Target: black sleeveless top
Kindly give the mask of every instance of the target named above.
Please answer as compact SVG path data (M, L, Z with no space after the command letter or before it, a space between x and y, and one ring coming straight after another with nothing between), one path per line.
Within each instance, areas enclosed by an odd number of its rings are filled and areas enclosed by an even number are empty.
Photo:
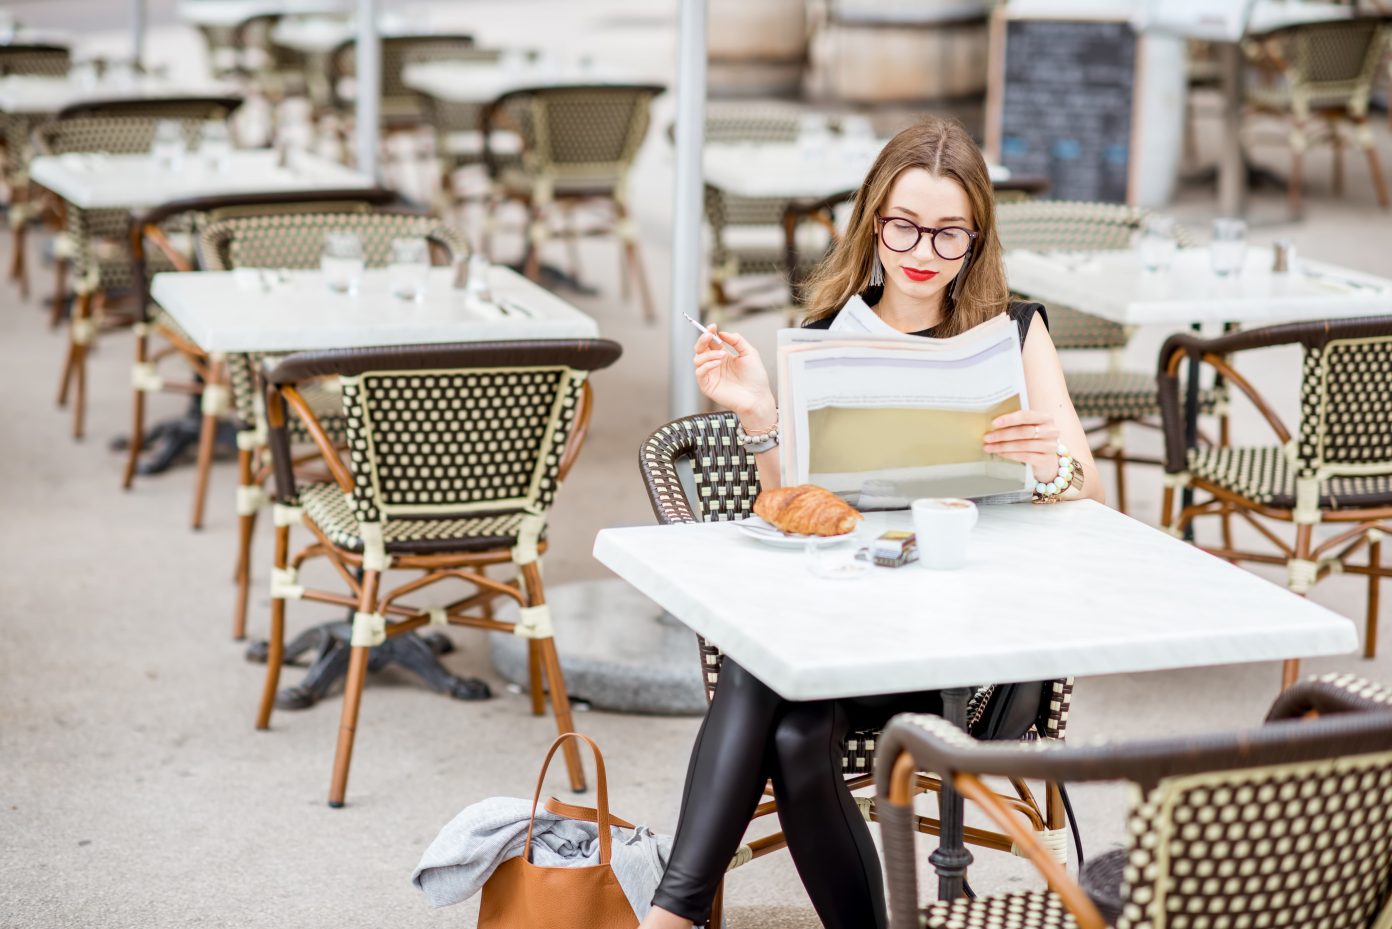
M1042 319L1047 329L1048 325L1047 311L1040 303L1016 301L1009 304L1007 313L1017 324L1021 344L1023 347L1031 322L1036 314ZM829 329L839 311L817 320L804 324L804 328L824 330ZM935 337L935 329L931 328L907 334L924 337Z

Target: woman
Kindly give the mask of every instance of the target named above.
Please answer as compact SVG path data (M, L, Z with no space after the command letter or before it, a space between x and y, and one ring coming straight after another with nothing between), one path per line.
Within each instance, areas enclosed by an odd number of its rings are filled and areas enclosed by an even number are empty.
M931 118L900 133L885 146L858 193L846 233L809 283L807 326L839 331L950 337L1007 311L1020 332L1024 372L1031 408L998 417L983 440L986 451L1030 465L1047 498L1102 500L1086 438L1069 398L1059 360L1037 304L1010 303L994 219L994 196L986 165L974 141L958 123ZM867 827L844 785L841 769L842 741L850 731L878 727L898 712L940 712L942 702L935 692L799 703L787 702L727 658L691 758L675 842L666 872L640 929L686 929L706 916L719 883L770 778L787 844L819 917L829 929L883 927L887 923L879 861ZM776 404L762 359L744 338L713 327L697 341L693 362L701 391L712 401L738 414L746 447L754 450L762 487L780 486ZM1073 466L1060 473L1060 444L1067 448ZM716 334L739 353L735 358L713 343Z

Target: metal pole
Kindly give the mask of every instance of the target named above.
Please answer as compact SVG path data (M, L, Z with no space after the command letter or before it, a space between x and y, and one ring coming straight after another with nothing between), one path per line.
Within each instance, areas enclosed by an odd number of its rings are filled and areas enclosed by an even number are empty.
M132 55L132 69L138 74L142 69L145 36L147 20L146 0L132 0L132 38L133 42Z
M701 210L703 191L702 153L704 136L704 106L706 93L707 17L707 0L680 0L679 54L677 81L672 293L669 338L669 412L673 418L691 413L697 409L698 393L690 362L695 331L679 317L683 311L698 319L701 254Z
M378 180L378 151L380 132L381 90L381 52L378 32L376 0L357 0L357 33L355 55L356 85L356 132L357 166L360 172Z

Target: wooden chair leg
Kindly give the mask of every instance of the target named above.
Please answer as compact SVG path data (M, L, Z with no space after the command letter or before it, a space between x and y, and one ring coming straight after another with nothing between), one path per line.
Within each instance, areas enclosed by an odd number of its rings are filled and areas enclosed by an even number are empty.
M132 487L138 464L139 457L143 449L143 438L145 406L145 391L137 386L133 391L132 407L133 411L133 421L127 449L127 457L122 480L122 488L128 490ZM142 333L137 333L135 341L135 364L140 365L146 362L148 348L148 336Z
M268 728L278 686L279 677L284 655L284 627L285 599L276 597L271 599L271 610L266 669L262 695L256 720L256 728L261 731ZM289 526L276 526L274 564L277 569L283 569L288 565Z
M370 651L370 646L362 645L352 647L344 691L339 733L328 801L330 807L339 808L343 806L349 769ZM375 612L379 572L368 570L363 573L358 609L362 612Z
M1364 652L1364 657L1370 659L1376 656L1378 626L1379 596L1381 576L1380 549L1380 540L1375 536L1369 547L1369 566L1371 570L1368 577L1368 596Z
M621 232L621 239L628 264L635 281L641 301L645 322L650 323L657 321L652 296L646 276L636 238L631 227L631 220L622 204L616 204Z
M191 520L191 527L196 530L203 528L207 495L219 417L222 411L221 395L226 389L224 385L225 364L219 356L210 359L202 400L202 414L194 495Z
M713 900L707 924L707 929L722 929L723 921L723 901L724 881L722 879L717 888L715 896Z
M81 293L76 299L73 316L69 329L68 349L63 369L58 397L58 406L66 407L73 387L73 438L78 439L82 438L84 428L86 383L85 379L86 359L88 344L94 335L94 325L91 320L91 308L94 297L93 293Z
M1368 138L1363 147L1369 166L1370 173L1378 200L1381 207L1386 209L1392 206L1392 199L1389 195L1387 184L1381 168L1376 148L1372 143L1372 139Z
M528 648L529 679L532 713L537 716L543 715L545 708L542 661L541 651L537 640L528 639Z
M250 580L250 568L251 552L257 513L256 501L251 499L259 489L254 480L252 471L253 451L249 449L239 449L238 459L239 471L238 519L239 525L238 551L234 577L237 588L233 622L233 640L245 639Z
M218 422L218 416L205 413L202 418L197 458L196 478L191 523L191 528L198 530L203 528L207 494Z
M1331 167L1332 173L1331 184L1333 193L1337 197L1341 197L1344 191L1343 150L1343 141L1339 131L1339 127L1336 120L1329 120L1329 127L1332 152L1332 163Z
M534 281L539 281L541 264L540 249L545 237L541 231L541 225L544 221L544 217L539 210L533 208L529 210L529 220L526 232L528 248L524 270L525 276Z
M67 258L59 258L55 260L56 278L54 291L50 304L49 325L51 329L56 329L61 322L67 295L66 291L68 262ZM17 248L22 246L17 242Z
M1299 216L1302 209L1302 196L1303 144L1303 135L1300 141L1293 143L1291 161L1291 172L1288 182L1288 196L1291 215Z
M571 708L554 639L549 637L536 640L547 683L558 732L562 734L575 731ZM575 740L567 740L563 748L572 791L582 792L587 788L578 748ZM538 565L533 562L522 566L522 574L530 606L539 606L545 603L543 583Z

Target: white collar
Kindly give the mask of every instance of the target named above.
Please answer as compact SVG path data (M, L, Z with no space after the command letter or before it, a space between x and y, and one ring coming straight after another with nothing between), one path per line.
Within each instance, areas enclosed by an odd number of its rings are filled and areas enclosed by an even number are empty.
M885 322L863 299L859 294L853 294L846 302L831 323L828 331L846 333L865 334L877 336L903 336L904 334Z

